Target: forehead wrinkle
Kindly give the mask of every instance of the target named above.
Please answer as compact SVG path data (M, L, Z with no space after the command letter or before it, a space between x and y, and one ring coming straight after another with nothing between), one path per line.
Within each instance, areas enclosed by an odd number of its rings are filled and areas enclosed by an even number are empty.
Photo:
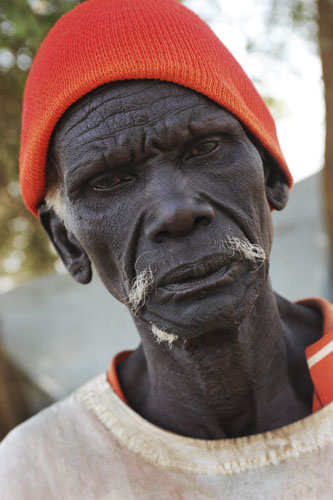
M110 84L100 88L84 97L89 97L90 101L99 94L103 102L107 103L107 102L118 99L122 100L142 94L148 95L152 89L160 93L160 94L165 93L165 89L168 89L168 97L178 94L182 95L187 94L189 89L173 83L156 80L134 80L130 81L122 81ZM194 93L196 91L189 91Z
M106 105L108 112L115 113L124 111L124 103L128 102L134 111L146 108L147 104L151 107L158 102L163 101L169 102L174 99L185 98L198 101L202 95L190 89L166 82L156 81L151 85L146 85L142 88L137 88L141 81L132 81L127 84L122 82L126 89L129 85L131 92L124 93L120 91L123 89L122 85L115 87L102 87L85 96L71 107L64 116L64 119L71 118L75 113L84 111L87 115L82 118L86 118L89 114ZM66 133L70 131L70 127Z
M74 157L64 158L62 162L62 166L64 171L64 177L75 175L77 171L90 165L93 163L95 164L100 163L105 160L105 149L103 144L101 144L89 149L88 153L91 152L91 156L90 156L79 151L77 151L77 155Z
M70 107L60 120L59 125L61 126L63 121L71 120L74 114L83 110L86 114L85 118L103 105L112 103L121 113L123 105L123 100L134 98L144 94L150 106L160 100L165 100L170 99L170 96L175 97L188 97L197 98L201 95L192 90L173 83L156 80L146 81L137 80L126 82L116 82L117 85L110 84L107 86L101 87L84 96ZM156 99L148 97L151 90L159 92L160 96ZM78 122L69 127L64 134L64 137L74 128L80 123ZM124 88L126 92L121 92ZM146 106L145 102L142 107ZM130 92L126 89L130 88ZM96 104L96 98L98 101Z
M218 129L224 122L219 115L214 117L210 120L211 113L201 117L196 123L195 111L191 106L184 109L168 111L160 118L150 122L150 127L145 127L141 124L132 128L130 134L121 135L121 131L128 130L128 126L112 130L112 133L106 133L101 136L92 138L87 141L81 141L80 146L69 141L70 150L76 157L81 167L82 165L80 157L98 153L116 161L120 163L130 161L136 158L148 148L153 145L154 149L163 149L188 140L202 131L207 128L207 117ZM167 118L172 115L176 116L187 111L191 111L186 117L186 124L184 121L174 129L168 125ZM106 123L106 130L111 127ZM64 163L68 162L65 154ZM96 156L91 160L96 162ZM65 148L62 148L62 152L65 153ZM161 135L163 138L162 142L160 139ZM127 157L123 157L125 152ZM234 122L238 125L238 121ZM71 162L74 158L70 158Z
M125 150L130 153L129 158L137 157L137 153L143 153L152 146L156 149L157 146L161 150L167 147L171 147L178 144L183 141L189 141L194 134L192 133L189 121L178 123L176 127L168 126L168 112L161 119L149 122L145 124L141 124L129 129L128 126L112 130L111 134L104 134L100 137L96 137L84 142L84 146L88 148L92 145L103 144L103 148L110 155L117 156ZM113 144L107 143L111 140L115 141ZM122 134L124 131L129 133Z
M222 107L219 106L219 109L215 109L205 110L206 111L205 115L192 116L193 117L189 124L193 134L201 132L203 127L207 129L212 128L219 130L220 129L222 133L226 133L231 132L234 134L242 135L244 131L243 127L236 117Z
M170 119L190 111L190 115L185 116L183 122L177 124L176 136L179 136L179 125L181 126L181 130L183 133L185 127L189 129L190 120L193 110L193 105L189 105L180 109L168 109L151 120L149 116L145 116L145 120L135 125L135 116L133 116L134 111L131 111L119 113L110 117L106 120L101 119L95 126L86 128L81 134L75 135L74 140L70 136L64 145L69 144L71 149L75 151L82 146L90 146L91 144L95 144L101 141L104 142L106 147L108 148L105 141L112 138L116 140L118 135L125 131L129 131L132 137L134 133L134 129L141 130L141 136L145 133L149 133L150 129L155 129L157 134L157 129L163 127L163 132L167 131L172 132L171 126L172 122ZM117 127L113 126L113 122L122 121L124 120L119 120L119 117L126 119L125 123ZM89 139L85 141L80 141L80 144L76 144L75 141L82 139L88 134L90 135ZM105 124L105 130L110 131L107 133L103 133L100 126L101 124ZM98 132L92 138L91 136L92 131ZM132 122L134 126L130 126Z
M202 100L209 101L206 97L190 89L172 83L155 80L143 81L138 80L127 82L118 82L108 88L102 87L84 97L65 113L58 123L53 135L50 147L50 153L53 157L57 170L62 169L59 165L59 160L64 160L64 164L68 162L68 153L74 153L77 157L78 147L76 141L92 131L101 130L100 125L105 122L108 129L112 128L110 121L110 107L113 107L113 114L119 115L123 118L127 116L133 123L133 112L145 111L148 102L150 110L160 103L165 110L162 114L160 109L156 110L156 117L146 117L145 121L140 123L136 128L142 136L140 142L141 150L145 150L145 140L146 130L141 131L142 125L147 126L147 122L154 128L159 124L163 124L163 130L167 129L165 122L168 117L175 116L190 110L192 116L194 108L203 106ZM93 149L105 149L105 141L120 133L127 129L128 125L113 127L112 133L103 134L103 138L96 136L90 141L80 141L80 148L87 146L88 151L92 152L91 143L95 143ZM184 98L191 103L183 109L170 109L170 105L177 107L178 103L184 104ZM82 126L86 129L73 138L73 130ZM133 110L124 110L124 101L127 97L131 100L127 105L131 106ZM135 103L138 97L144 95L143 103ZM95 126L88 126L93 122ZM109 151L110 144L106 147ZM118 116L114 116L114 122ZM81 166L83 163L78 159ZM96 113L99 108L100 112Z
M210 123L230 121L239 124L237 120L223 108L199 93L180 87L172 88L171 97L169 90L154 85L154 91L158 90L159 96L154 99L148 99L147 87L141 89L137 94L145 93L145 100L151 101L147 112L147 103L135 103L136 98L129 103L125 103L127 107L131 105L131 109L124 109L124 104L118 95L114 96L104 91L101 101L94 105L93 96L89 96L89 101L66 117L69 121L69 127L66 121L56 135L56 142L64 140L66 146L75 153L79 153L77 148L91 151L92 144L99 149L110 150L110 145L105 142L112 138L119 144L119 134L130 129L130 137L135 136L136 142L140 143L141 150L145 149L146 142L143 138L147 132L159 133L166 139L166 131L171 138L173 122L172 118L182 117L176 124L178 141L186 136L185 127L189 136L199 132ZM71 132L78 126L86 128L77 135ZM184 106L184 95L189 103ZM161 104L158 109L154 110L155 104ZM108 109L112 105L118 111ZM87 139L82 141L87 134L91 134ZM97 146L101 141L103 144L102 148ZM155 110L153 117L148 114ZM133 93L127 95L133 98ZM140 117L135 117L138 112ZM80 139L80 145L76 144ZM137 125L136 121L141 121Z
M114 136L116 137L112 137L112 144L106 142L103 137L102 137L95 141L84 150L81 148L74 148L74 155L69 154L68 156L64 155L62 159L62 165L65 181L69 178L75 177L77 173L90 166L98 166L99 170L102 166L111 168L130 162L135 158L135 148L132 144L125 144L121 143L121 137ZM138 146L138 141L135 141L134 146ZM84 143L84 147L88 144Z
M86 133L89 133L100 126L100 124L105 122L108 127L113 132L108 136L110 136L114 133L122 132L132 125L135 127L143 126L149 124L155 125L160 121L165 120L168 116L177 115L188 110L193 110L193 103L189 103L189 105L180 109L171 109L166 106L164 107L165 111L161 113L160 109L156 112L156 116L153 118L147 114L147 103L138 104L133 106L132 102L130 110L123 109L123 103L120 103L122 108L118 111L112 110L112 114L102 108L104 103L102 103L94 109L96 110L100 107L104 115L103 117L101 112L98 116L100 116L100 120L92 120L96 122L95 127L88 128L77 136L76 134L76 138L79 138ZM170 103L170 97L163 97L163 99L150 100L149 107L149 111L154 110L154 104L159 103L161 100ZM117 127L112 126L114 122L122 123ZM137 118L135 114L139 112L145 112ZM77 125L83 123L82 119ZM86 118L90 115L87 113ZM146 118L143 122L142 118ZM139 120L139 123L135 123Z
M74 104L62 118L61 120L70 121L74 119L76 114L84 112L85 116L74 122L74 125L68 127L64 134L64 137L74 129L91 114L93 113L104 104L109 103L113 101L118 101L119 97L118 95L110 95L109 91L107 95L104 88L100 88L85 96L80 100ZM122 104L121 102L117 105L121 108ZM130 96L131 94L127 95L129 96L124 95L123 98Z
M63 147L50 149L50 155L54 155L56 166L57 164L57 171L66 184L68 177L75 176L78 170L81 170L93 163L99 163L104 159L105 147L102 141L95 142L95 143L84 150L76 145L72 145L70 149Z
M66 169L64 169L63 177L64 179L64 184L67 185L67 181L69 177L71 178L76 175L77 172L80 171L86 166L84 161L80 161L76 166L72 164L71 163L71 168L70 170Z

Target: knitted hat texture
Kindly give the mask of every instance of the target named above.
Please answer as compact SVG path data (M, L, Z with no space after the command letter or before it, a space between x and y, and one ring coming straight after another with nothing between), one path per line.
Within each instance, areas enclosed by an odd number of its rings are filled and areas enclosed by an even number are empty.
M34 60L26 84L23 103L20 160L20 180L23 199L29 210L37 216L37 209L45 194L45 173L47 152L53 130L60 117L77 100L97 87L109 82L128 79L157 79L176 83L192 89L205 95L231 112L240 120L277 162L291 186L292 178L280 148L274 122L264 102L243 70L228 50L207 25L198 16L175 0L87 0L62 17L49 32L42 44Z

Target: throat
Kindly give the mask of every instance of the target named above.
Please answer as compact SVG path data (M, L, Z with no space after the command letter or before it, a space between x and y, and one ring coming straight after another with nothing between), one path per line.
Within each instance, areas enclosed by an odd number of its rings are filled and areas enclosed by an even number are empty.
M145 325L140 325L142 344L118 368L118 375L121 387L130 406L145 419L162 428L184 436L202 439L213 439L234 438L263 432L277 428L303 418L311 413L312 399L302 397L297 391L290 373L290 366L293 362L288 353L284 327L279 315L277 304L274 298L269 308L255 308L237 330L232 332L212 331L189 343L176 344L170 349L164 344L157 345L150 332L145 331ZM299 377L303 377L304 373L298 373ZM300 369L306 371L305 365Z
M218 439L248 435L254 433L255 409L251 381L247 368L242 361L243 356L232 347L226 355L226 348L218 347L210 338L210 346L203 346L201 342L182 353L176 353L176 348L165 349L168 359L155 366L147 363L143 345L118 367L118 377L126 399L131 407L145 419L162 428L184 436L202 439Z
M296 420L308 414L310 409L303 405L295 405L295 394L280 368L277 379L272 378L268 365L258 370L253 370L249 360L253 358L250 348L240 349L233 341L214 343L211 338L209 347L200 343L184 356L172 349L174 355L166 348L166 359L156 364L148 364L142 346L118 367L118 375L122 389L130 406L145 419L159 427L181 435L201 439L218 439L240 437L270 430L289 423L289 419ZM281 360L275 363L281 367Z

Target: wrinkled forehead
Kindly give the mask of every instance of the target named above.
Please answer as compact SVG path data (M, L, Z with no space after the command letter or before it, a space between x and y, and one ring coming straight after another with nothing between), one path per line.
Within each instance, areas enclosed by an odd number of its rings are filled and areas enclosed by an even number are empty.
M50 150L58 153L65 148L78 151L78 147L91 147L96 140L114 139L127 133L127 140L135 140L139 131L146 133L152 132L168 141L167 133L176 126L178 136L184 133L189 127L191 131L218 120L219 125L240 126L238 120L229 112L205 96L195 91L177 84L155 80L132 80L108 84L95 90L78 101L65 113L57 125L53 134Z

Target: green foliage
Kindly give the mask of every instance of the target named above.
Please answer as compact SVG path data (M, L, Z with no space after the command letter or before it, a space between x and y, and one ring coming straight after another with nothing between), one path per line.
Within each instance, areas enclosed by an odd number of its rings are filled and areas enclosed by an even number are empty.
M262 96L266 104L270 110L272 114L275 119L278 119L283 117L285 112L284 103L284 102L275 98L271 96L267 96L263 95Z
M317 46L317 34L318 30L317 21L317 8L315 0L271 0L271 4L267 18L267 26L268 30L278 24L283 25L285 28L298 31L303 37Z
M316 53L318 50L318 39L317 8L315 0L270 0L266 2L265 29L259 36L253 37L247 40L247 50L257 54L261 54L269 60L274 59L283 62L287 61L286 50L290 39L290 35L299 35L303 41L307 41L309 45Z
M41 42L51 27L61 15L72 8L78 2L71 0L28 0L2 0L0 8L0 107L1 111L0 132L2 146L0 152L0 277L10 277L15 281L21 281L34 275L54 269L55 256L51 249L38 221L26 211L20 198L18 183L18 161L21 105L24 86L30 64Z

